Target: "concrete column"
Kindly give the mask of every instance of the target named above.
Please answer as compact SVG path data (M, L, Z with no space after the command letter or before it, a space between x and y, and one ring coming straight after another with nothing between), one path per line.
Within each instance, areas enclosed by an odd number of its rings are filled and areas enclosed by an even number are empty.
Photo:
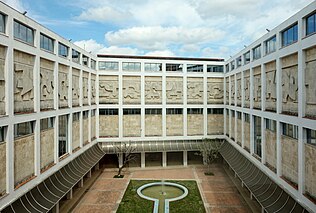
M252 114L250 114L250 154L252 155L254 152L254 118Z
M304 135L304 130L302 126L299 126L298 129L298 189L300 193L300 194L304 194L305 190L305 154Z
M241 131L241 136L242 134L241 138L242 142L241 140L242 148L244 148L244 136L245 138L244 129L245 118L244 113L242 113L242 119L241 117L242 122Z
M253 102L254 92L254 83L253 72L253 68L250 68L250 109L253 109L253 103L254 101Z
M119 105L119 138L122 139L123 137L123 106L122 108L123 100L123 84L122 67L122 62L119 62L119 73L118 78L119 84L118 93L119 101L118 99Z
M84 183L83 178L79 180L81 181L78 182L78 187L81 188L83 187Z
M187 125L188 127L187 122L187 79L186 66L184 66L185 71L184 69L183 72L184 70L183 81L183 136L187 136Z
M265 120L262 116L261 119L261 151L262 155L261 160L263 165L264 164L266 163L266 151L265 146L266 148L265 144L266 146L265 130Z
M100 169L99 162L95 165L95 171L98 171Z
M165 167L167 166L167 152L162 152L162 166Z
M145 168L145 152L141 152L141 168Z
M119 167L123 166L123 153L120 153L119 156L119 160L118 158L119 163Z
M59 213L59 202L53 207L52 212L53 213Z
M92 174L91 170L89 170L88 174L87 172L87 177L90 178L91 178Z
M73 188L72 190L71 188L67 194L67 200L69 200L73 198Z
M183 165L186 166L188 165L187 152L188 151L183 151Z
M261 110L264 111L265 111L266 101L266 68L264 64L262 64L261 67Z
M282 111L282 63L280 59L278 58L276 61L276 94L277 98L276 105L276 110L279 115Z
M280 176L282 175L282 154L281 137L281 131L282 131L281 127L281 123L278 121L276 121L277 128L276 131L277 140L276 141L276 146L277 144L276 150L277 154L276 159L277 162L276 163L277 175Z
M166 64L164 63L162 63L162 136L165 137L166 137L166 71L165 73L166 68Z

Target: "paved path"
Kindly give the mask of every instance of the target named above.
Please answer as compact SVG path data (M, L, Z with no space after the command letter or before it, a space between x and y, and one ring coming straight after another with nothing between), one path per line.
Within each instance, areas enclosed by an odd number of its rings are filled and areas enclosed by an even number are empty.
M247 213L252 211L250 210L225 172L220 166L214 165L212 168L212 172L216 175L212 176L205 176L204 173L206 168L202 166L178 167L156 168L134 169L124 172L125 176L124 179L114 179L113 177L117 172L105 169L101 175L85 195L74 210L75 213L101 213L114 212L117 210L118 206L130 179L164 179L169 180L173 179L180 180L196 180L198 184L207 212L218 213L226 212L229 213L243 213L241 212Z

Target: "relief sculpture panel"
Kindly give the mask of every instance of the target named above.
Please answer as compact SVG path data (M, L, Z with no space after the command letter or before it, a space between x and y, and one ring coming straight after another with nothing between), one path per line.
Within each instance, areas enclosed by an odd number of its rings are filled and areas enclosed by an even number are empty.
M187 81L187 103L190 104L203 104L203 78L188 78Z
M148 104L161 104L162 102L162 78L160 77L146 77L145 80L145 103Z
M235 77L233 74L230 79L230 87L231 101L231 105L234 105L235 103Z
M96 76L93 74L91 74L91 104L95 104L96 100Z
M79 106L80 94L79 82L80 78L80 71L76 69L73 69L72 72L72 106Z
M316 118L316 85L315 81L316 63L316 47L313 47L313 48L306 50L306 60L305 79L306 101L306 108L305 112L307 117L314 118Z
M102 104L118 104L118 76L100 76L99 79L99 103Z
M0 115L5 115L5 73L4 66L5 68L5 63L3 57L2 59L0 54Z
M53 109L54 107L54 64L53 62L42 59L41 58L40 65L40 109L42 110L46 110Z
M224 103L228 105L229 103L229 99L230 95L229 97L230 88L230 84L229 79L230 78L226 77L226 103Z
M221 78L208 78L207 81L207 100L208 104L223 104L224 94L223 79Z
M254 82L253 101L253 107L257 109L261 109L261 88L262 90L261 81L261 66L254 68L253 73L254 77L253 78Z
M248 69L246 72L245 70L244 77L244 97L245 95L244 100L244 107L248 107L249 109L250 105L250 72Z
M241 82L241 73L239 73L236 75L237 81L236 90L237 106L241 106L242 102L242 97Z
M297 56L296 58L294 54L293 56L289 56L283 59L282 60L282 112L285 113L290 114L297 115L298 111L298 77Z
M166 88L167 104L182 104L183 102L183 79L178 77L167 77L166 84Z
M274 61L265 65L266 73L266 90L265 94L266 98L266 107L265 105L266 110L271 111L276 111L276 103L277 99L276 92L276 65L275 61Z
M126 104L140 104L141 102L141 81L140 77L132 76L124 76L123 79L123 103Z
M83 89L83 105L88 105L88 101L89 87L89 73L87 72L83 72L83 77L82 82L83 80L82 84L83 83L82 87Z
M58 81L58 89L59 103L59 107L62 108L68 107L68 98L69 80L69 76L68 71L69 73L69 67L65 66L60 64L59 66Z

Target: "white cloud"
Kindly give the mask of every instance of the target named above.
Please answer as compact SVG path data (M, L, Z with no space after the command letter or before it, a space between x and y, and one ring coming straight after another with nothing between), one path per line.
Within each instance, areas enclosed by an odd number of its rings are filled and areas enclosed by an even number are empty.
M2 1L15 9L21 12L24 12L25 10L25 9L23 5L21 0L2 0Z
M89 52L91 51L92 53L96 53L100 51L100 50L104 48L104 46L103 45L98 43L94 40L92 39L88 39L90 40L86 40L78 41L74 42L74 44Z
M160 51L152 51L145 54L147 56L165 56L163 57L170 56L175 56L175 55L172 51L168 50L162 50Z
M141 55L142 53L142 52L135 48L125 47L111 46L109 47L105 47L99 50L98 53L103 54L120 55Z

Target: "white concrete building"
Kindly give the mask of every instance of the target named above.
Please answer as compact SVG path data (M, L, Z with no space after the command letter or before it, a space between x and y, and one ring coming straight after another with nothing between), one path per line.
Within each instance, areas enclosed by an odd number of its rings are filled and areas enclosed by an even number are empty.
M51 210L58 210L59 200L66 195L71 199L73 186L82 186L84 176L90 176L92 167L98 168L98 162L104 155L113 153L113 145L123 142L135 145L140 167L155 166L167 166L174 163L186 166L195 160L193 152L198 150L198 143L205 138L225 140L222 152L223 158L266 212L294 212L303 211L316 212L316 123L316 85L314 84L316 67L316 2L314 2L244 49L226 62L222 59L102 55L94 56L22 14L0 2L0 192L0 212L47 212Z

